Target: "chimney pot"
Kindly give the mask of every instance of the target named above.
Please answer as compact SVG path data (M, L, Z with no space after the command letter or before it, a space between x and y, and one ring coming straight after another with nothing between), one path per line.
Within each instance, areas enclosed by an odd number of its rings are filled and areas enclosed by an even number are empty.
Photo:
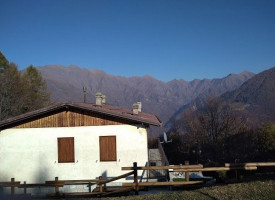
M106 102L106 95L102 95L102 104L104 104L105 106Z
M132 107L133 109L133 114L138 114L139 113L138 109L139 107L137 103L134 103Z
M134 103L132 107L133 109L133 114L139 114L137 113L141 112L142 104L141 102L138 102Z
M138 106L138 111L141 112L142 110L142 102L137 102Z
M97 92L96 95L96 105L102 105L102 93L101 92Z

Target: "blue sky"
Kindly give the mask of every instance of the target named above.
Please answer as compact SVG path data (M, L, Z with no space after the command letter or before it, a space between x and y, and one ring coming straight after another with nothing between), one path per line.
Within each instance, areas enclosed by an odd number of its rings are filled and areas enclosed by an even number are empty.
M163 81L169 81L173 79L183 79L189 81L194 79L213 78L220 78L232 73L239 73L245 70L257 73L275 66L275 0L145 0L0 0L0 50L9 60L18 64L19 69L23 69L31 64L35 66L42 66L50 64L57 64L68 66L72 64L82 67L102 70L113 75L119 75L128 77L149 75Z

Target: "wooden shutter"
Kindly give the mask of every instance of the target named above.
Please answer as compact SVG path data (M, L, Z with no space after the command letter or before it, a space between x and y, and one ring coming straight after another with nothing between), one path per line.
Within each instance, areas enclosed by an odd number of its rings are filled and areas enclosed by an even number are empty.
M61 163L67 163L74 162L74 139L73 137L70 137L66 138L58 138L58 162Z
M100 161L115 161L117 160L116 151L116 136L100 136Z

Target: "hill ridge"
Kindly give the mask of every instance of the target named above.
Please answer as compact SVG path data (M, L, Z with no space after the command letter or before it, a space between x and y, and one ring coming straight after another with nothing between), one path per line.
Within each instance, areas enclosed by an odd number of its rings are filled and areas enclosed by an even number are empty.
M227 91L238 88L241 84L254 75L254 74L250 72L240 75L218 79L214 79L194 80L189 82L182 79L179 80L175 79L168 82L164 82L156 79L148 75L141 77L135 76L131 77L115 76L98 69L93 69L81 68L74 65L73 66L65 67L61 65L49 65L42 67L37 67L45 80L46 80L48 91L51 92L53 101L83 101L83 94L82 90L83 86L87 87L87 93L88 102L95 102L95 93L99 91L105 94L107 98L107 103L119 106L130 108L134 102L139 101L143 103L143 111L150 113L156 114L164 123L177 111L179 107L188 103L194 99L200 94L219 95Z

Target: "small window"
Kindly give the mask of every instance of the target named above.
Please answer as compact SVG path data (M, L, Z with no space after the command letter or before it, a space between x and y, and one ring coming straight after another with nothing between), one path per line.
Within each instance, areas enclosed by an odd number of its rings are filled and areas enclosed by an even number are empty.
M117 160L116 149L116 136L100 136L99 140L100 148L100 161L115 161Z
M66 138L58 138L58 162L61 163L70 163L75 162L74 155L74 138L72 137L68 137Z
M156 166L156 162L150 162L150 166Z

